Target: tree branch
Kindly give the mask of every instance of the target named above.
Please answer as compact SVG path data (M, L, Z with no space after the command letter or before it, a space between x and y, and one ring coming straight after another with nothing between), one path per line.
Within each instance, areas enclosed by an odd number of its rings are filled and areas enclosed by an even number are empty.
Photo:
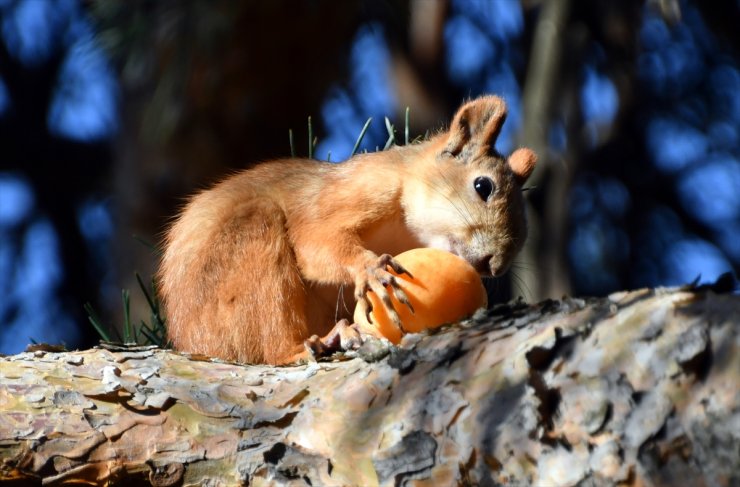
M736 485L740 480L740 411L737 387L740 370L737 335L740 297L705 290L673 289L618 293L602 299L546 301L537 305L503 304L466 322L429 335L408 335L400 348L369 342L356 358L286 367L236 365L145 347L121 351L102 349L60 353L38 350L0 359L0 480L51 484L75 481L129 485L133 481L162 485L226 484L399 485L499 484L558 485L627 483L633 485Z

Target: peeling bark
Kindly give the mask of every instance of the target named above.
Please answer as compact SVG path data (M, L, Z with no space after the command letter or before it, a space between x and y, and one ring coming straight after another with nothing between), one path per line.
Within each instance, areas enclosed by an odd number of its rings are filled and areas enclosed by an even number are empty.
M739 296L703 290L673 289L618 293L602 299L547 301L532 306L518 303L498 306L467 321L429 335L408 335L399 348L370 342L353 357L289 367L236 365L147 347L63 352L37 350L0 358L0 481L45 484L85 481L93 484L212 485L603 485L740 485Z

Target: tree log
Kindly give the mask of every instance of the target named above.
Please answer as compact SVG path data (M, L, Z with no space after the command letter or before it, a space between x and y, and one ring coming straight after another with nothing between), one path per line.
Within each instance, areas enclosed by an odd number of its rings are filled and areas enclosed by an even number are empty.
M148 347L60 352L39 349L0 358L0 481L13 485L75 483L137 485L501 485L740 485L740 357L739 348L740 295L685 288L616 293L606 298L550 300L534 305L511 303L478 313L473 319L426 334L408 335L399 347L368 341L360 351L330 360L285 367L240 365Z

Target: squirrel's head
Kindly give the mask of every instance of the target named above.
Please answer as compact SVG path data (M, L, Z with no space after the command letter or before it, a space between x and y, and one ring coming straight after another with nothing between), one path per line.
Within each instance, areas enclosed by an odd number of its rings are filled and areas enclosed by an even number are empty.
M525 148L518 149L507 158L495 151L495 143L506 117L506 106L501 98L494 96L486 96L465 103L454 116L450 129L431 140L428 151L424 151L423 166L416 169L421 183L405 197L407 221L425 245L450 251L466 259L483 275L499 276L506 272L515 256L523 246L527 233L527 228L522 188L536 165L536 155L532 150Z

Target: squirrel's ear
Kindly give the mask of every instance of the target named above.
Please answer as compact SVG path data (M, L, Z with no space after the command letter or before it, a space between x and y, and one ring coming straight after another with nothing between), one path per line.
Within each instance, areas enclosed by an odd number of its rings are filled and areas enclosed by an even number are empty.
M453 119L449 132L448 142L444 150L455 156L459 155L464 149L472 155L479 152L488 153L494 146L507 114L506 106L503 100L496 96L486 96L471 101L463 105L457 112Z
M508 163L514 174L517 181L520 185L524 184L534 170L537 160L537 156L535 152L527 148L520 148L513 152L508 159Z

